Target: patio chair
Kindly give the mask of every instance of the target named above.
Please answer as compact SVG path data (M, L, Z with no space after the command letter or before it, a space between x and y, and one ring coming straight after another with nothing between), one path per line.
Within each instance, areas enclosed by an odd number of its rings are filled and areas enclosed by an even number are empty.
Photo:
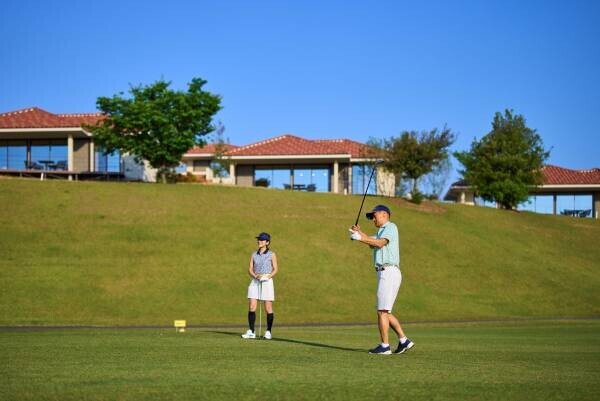
M307 184L306 190L309 192L315 192L316 190L316 184L309 184L308 186Z
M43 170L43 166L35 162L28 161L24 161L26 171L27 170Z
M67 170L68 168L68 164L66 160L61 160L56 163L54 167L55 170Z
M586 209L588 210L583 210L579 211L579 217L584 218L590 216L592 211L591 209Z

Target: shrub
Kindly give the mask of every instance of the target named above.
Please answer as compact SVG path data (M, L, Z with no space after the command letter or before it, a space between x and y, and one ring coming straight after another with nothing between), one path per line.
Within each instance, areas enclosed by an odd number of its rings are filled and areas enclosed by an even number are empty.
M266 178L260 178L255 181L255 186L260 187L269 187L270 183L270 181Z
M424 196L421 192L417 191L416 190L413 194L412 192L412 196L410 200L410 201L415 204L421 204L424 198Z

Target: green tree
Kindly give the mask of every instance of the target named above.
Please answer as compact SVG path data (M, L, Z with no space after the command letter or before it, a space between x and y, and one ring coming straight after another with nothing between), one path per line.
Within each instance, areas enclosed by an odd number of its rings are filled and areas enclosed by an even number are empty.
M475 188L475 194L487 201L496 202L504 209L513 209L528 198L529 187L542 184L542 177L541 170L550 153L544 149L542 140L535 130L527 127L525 119L522 115L514 115L512 110L507 109L503 114L496 112L492 124L492 130L479 141L474 140L469 151L455 152L454 155L464 167L460 172L469 184Z
M225 154L228 150L229 140L224 139L224 135L225 128L223 124L219 122L215 131L214 137L215 151L214 155L215 159L211 164L212 171L213 169L214 176L219 178L219 182L220 184L223 178L229 176L229 168L231 164L231 159Z
M170 82L160 80L150 85L130 87L131 98L124 98L122 92L112 97L98 97L96 106L107 118L96 125L87 128L93 133L95 142L108 154L116 150L134 155L138 161L146 159L152 167L157 168L164 184L168 172L180 163L183 154L196 145L201 146L205 144L203 137L213 131L212 118L220 109L221 97L201 89L207 81L194 77L189 84L187 92L169 90Z
M444 163L449 158L448 149L454 142L456 137L446 125L442 130L435 128L429 131L403 131L399 137L393 137L383 141L384 158L384 166L387 170L392 172L398 177L411 180L412 184L412 193L413 195L419 192L418 187L419 179Z

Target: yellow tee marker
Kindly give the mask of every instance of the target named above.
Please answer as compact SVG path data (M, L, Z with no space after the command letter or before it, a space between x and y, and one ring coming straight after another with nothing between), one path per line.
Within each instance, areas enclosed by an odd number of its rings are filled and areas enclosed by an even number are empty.
M185 332L186 322L186 320L174 320L174 326L176 330L176 332Z

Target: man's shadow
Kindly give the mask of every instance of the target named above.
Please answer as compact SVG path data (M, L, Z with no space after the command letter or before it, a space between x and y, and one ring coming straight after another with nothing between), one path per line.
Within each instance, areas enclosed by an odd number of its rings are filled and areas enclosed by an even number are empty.
M303 341L291 339L281 338L273 338L273 339L265 341L284 342L298 344L315 347L333 349L343 351L356 352L360 352L362 353L366 351L360 349L344 347L336 346L332 345L313 342ZM209 332L217 334L239 337L239 334L231 332L221 331L209 331Z

